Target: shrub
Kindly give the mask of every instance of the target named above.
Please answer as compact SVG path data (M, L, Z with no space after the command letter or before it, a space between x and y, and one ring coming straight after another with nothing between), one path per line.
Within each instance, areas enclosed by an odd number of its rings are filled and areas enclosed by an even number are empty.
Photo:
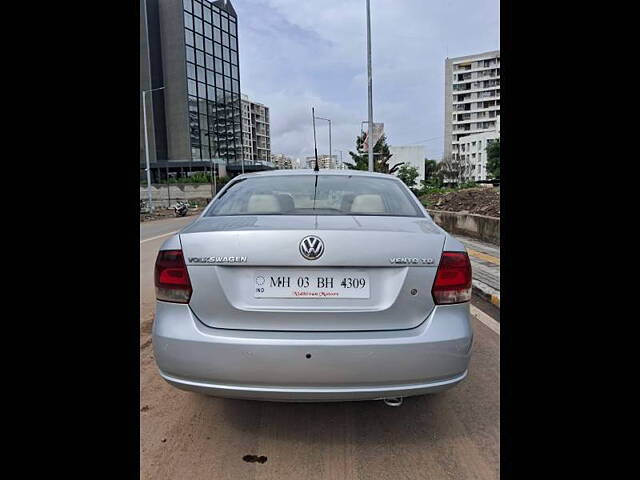
M406 165L402 165L398 171L397 175L407 186L413 190L416 182L416 179L419 175L417 168L413 166L404 164Z

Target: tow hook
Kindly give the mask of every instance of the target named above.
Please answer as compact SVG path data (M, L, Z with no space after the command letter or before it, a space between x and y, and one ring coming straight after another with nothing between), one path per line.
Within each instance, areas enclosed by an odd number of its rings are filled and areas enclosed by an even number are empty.
M398 407L402 405L403 401L403 397L392 397L390 398L384 398L383 401L387 406L396 407Z

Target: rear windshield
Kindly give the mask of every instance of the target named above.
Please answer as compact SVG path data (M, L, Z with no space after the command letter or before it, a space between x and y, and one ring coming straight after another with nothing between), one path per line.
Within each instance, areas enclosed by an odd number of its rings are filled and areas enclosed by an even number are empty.
M344 215L424 217L411 197L411 193L396 180L383 178L343 175L294 175L247 178L238 181L226 189L207 212L206 216L261 215Z

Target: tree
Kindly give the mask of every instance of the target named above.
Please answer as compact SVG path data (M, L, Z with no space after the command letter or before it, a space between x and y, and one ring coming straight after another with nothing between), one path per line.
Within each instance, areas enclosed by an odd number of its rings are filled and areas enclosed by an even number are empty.
M438 165L436 160L430 160L427 158L425 158L425 178L421 182L421 189L424 190L430 187L441 187L442 183L437 174L437 165Z
M415 166L404 164L399 169L397 174L398 178L402 180L409 188L413 188L416 184L416 179L419 175L419 171Z
M382 135L374 147L374 172L393 174L405 162L401 162L391 166L388 162L392 155L386 142L386 135ZM354 162L344 162L347 167L352 169L368 171L368 153L363 146L366 134L363 133L356 138L356 153L348 151L353 161ZM364 153L357 153L364 150Z
M428 183L430 179L434 176L437 166L437 162L434 160L430 160L427 158L425 158L425 182Z
M493 178L498 179L500 178L500 139L491 143L486 147L487 157L487 171Z
M453 182L460 183L460 176L461 170L458 162L454 162L452 158L443 158L443 160L437 164L436 169L434 176L436 177L440 184L447 182Z

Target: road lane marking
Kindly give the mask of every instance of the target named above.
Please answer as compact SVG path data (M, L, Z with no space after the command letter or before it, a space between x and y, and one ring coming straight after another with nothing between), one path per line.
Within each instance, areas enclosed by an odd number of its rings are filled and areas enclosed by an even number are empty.
M473 305L470 305L470 310L472 315L478 320L484 324L498 335L500 335L500 323Z
M174 234L180 231L181 230L177 230L168 233L156 236L146 239L140 241L140 244L150 241L154 240L167 236Z
M500 258L489 255L469 248L467 248L467 250L468 254L472 256L495 264L500 265Z
M491 294L491 303L500 308L500 297L499 295Z

